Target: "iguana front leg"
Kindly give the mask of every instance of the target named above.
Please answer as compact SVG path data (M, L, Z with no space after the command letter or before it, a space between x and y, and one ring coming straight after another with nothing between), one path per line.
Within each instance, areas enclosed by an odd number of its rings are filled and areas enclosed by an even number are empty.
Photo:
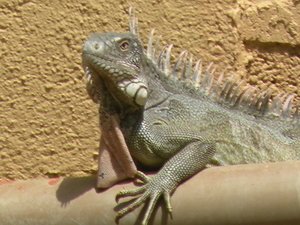
M123 197L140 195L135 201L125 208L118 212L116 220L118 220L145 202L149 199L149 204L143 219L142 224L145 225L147 224L155 206L159 198L163 195L166 205L167 211L171 214L172 210L170 202L170 196L181 182L202 170L213 156L216 148L214 142L206 141L195 141L188 144L167 161L161 170L152 178L147 177L141 173L138 173L137 178L142 179L145 183L142 187L132 190L125 190L118 193L116 197L117 200Z

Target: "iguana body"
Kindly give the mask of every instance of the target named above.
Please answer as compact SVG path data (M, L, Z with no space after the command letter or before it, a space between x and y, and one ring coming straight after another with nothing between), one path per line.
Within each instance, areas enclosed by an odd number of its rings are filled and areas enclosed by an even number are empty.
M182 181L202 170L208 165L224 165L294 160L299 159L300 144L299 139L300 135L298 110L291 114L291 105L293 96L275 98L270 105L270 96L269 92L254 95L251 88L241 92L237 83L230 78L224 85L220 85L223 74L213 86L213 70L207 68L200 83L198 79L201 74L201 66L198 61L192 71L192 61L186 60L187 54L182 53L170 74L169 67L171 47L164 49L158 58L155 57L156 48L152 49L152 34L148 46L148 55L144 52L136 31L136 25L133 21L130 33L120 34L116 33L94 34L85 42L83 53L83 63L90 82L96 77L100 77L112 100L109 104L113 105L114 110L104 110L108 115L117 114L120 119L120 126L130 153L136 161L149 168L161 168L155 177L150 179L138 171L136 176L146 182L143 186L135 190L119 192L117 198L128 196L141 195L136 200L126 208L120 211L117 217L120 218L149 199L151 199L142 224L147 224L154 207L159 197L163 196L166 202L168 211L171 212L170 195ZM181 75L176 74L181 67Z

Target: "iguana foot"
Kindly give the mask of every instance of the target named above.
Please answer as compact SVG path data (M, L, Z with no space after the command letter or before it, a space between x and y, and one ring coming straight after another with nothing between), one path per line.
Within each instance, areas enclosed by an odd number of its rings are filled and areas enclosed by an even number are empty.
M142 225L147 225L151 215L158 200L162 196L163 196L166 206L168 213L172 216L172 210L170 202L170 195L173 190L169 185L165 185L162 183L157 183L158 179L156 177L150 178L140 171L136 174L136 178L140 179L144 184L143 186L136 189L130 190L124 190L119 192L116 196L117 203L119 199L124 197L141 195L135 199L135 201L130 204L125 208L119 211L116 217L116 224L123 217L144 203L149 199L149 203L142 222Z

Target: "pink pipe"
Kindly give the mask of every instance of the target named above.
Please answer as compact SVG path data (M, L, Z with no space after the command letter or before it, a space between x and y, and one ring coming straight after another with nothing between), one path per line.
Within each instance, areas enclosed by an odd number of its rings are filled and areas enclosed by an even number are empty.
M178 187L171 200L173 208L173 221L169 218L164 207L160 204L155 211L149 224L223 224L300 224L300 161L288 162L248 165L242 165L210 168L203 171ZM94 188L96 183L96 177L84 177L80 178L72 178L7 182L2 182L0 186L0 225L16 225L20 224L37 225L49 224L62 225L76 224L85 225L115 224L116 211L120 206L116 207L115 195L119 190L135 188L132 183L122 183L104 191L97 193ZM120 220L120 224L139 224L141 217L140 213L141 207Z

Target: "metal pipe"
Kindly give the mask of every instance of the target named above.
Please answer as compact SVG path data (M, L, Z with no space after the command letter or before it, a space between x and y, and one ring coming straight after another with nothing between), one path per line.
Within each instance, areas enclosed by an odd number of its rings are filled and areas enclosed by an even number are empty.
M173 208L173 221L169 218L161 201L154 213L149 224L223 224L300 224L300 161L288 162L232 166L209 168L199 173L178 187L171 200ZM59 225L80 224L91 225L114 224L116 210L124 207L125 203L116 206L115 195L119 190L135 188L132 182L122 183L101 192L95 192L96 177L83 177L81 178L72 178L41 180L16 181L0 185L0 225L6 225L11 224L15 225L22 224L35 225L52 224ZM140 208L120 220L120 224L138 224L142 217L143 207Z

